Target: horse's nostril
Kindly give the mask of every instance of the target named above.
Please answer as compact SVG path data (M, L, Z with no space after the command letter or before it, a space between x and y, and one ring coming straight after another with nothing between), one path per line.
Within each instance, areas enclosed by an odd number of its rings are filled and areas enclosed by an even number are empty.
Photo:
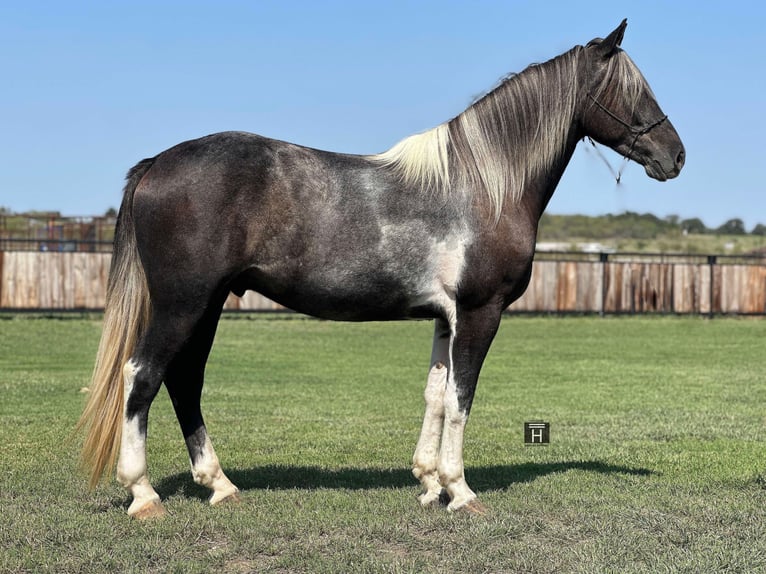
M678 154L676 160L676 164L679 168L683 166L685 161L685 150L682 149Z

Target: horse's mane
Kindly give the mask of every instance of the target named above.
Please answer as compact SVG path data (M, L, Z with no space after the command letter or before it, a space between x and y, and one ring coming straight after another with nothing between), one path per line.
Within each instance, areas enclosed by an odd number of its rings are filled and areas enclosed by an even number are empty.
M563 152L566 140L580 97L578 70L580 59L586 57L582 46L577 47L545 63L531 65L520 73L507 75L489 92L475 101L458 116L427 131L407 137L387 151L371 157L395 171L406 184L424 190L439 191L446 194L469 188L485 191L496 217L507 199L516 204L520 200L528 181L553 166ZM631 108L636 104L643 90L648 88L640 72L624 52L620 50L610 60L603 82L593 91L597 98L605 91L614 78L618 78Z

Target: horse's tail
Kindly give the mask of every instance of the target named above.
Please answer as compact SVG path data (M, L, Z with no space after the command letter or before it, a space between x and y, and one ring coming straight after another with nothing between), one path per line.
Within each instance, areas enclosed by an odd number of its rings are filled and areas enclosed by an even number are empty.
M119 452L124 414L124 393L123 368L133 353L137 342L147 327L151 309L145 273L137 249L132 209L134 193L140 181L153 163L154 159L145 159L136 165L128 174L116 227L113 253L107 287L103 328L89 391L89 398L77 427L86 431L81 456L82 467L89 476L90 488L97 486L104 474L113 469Z

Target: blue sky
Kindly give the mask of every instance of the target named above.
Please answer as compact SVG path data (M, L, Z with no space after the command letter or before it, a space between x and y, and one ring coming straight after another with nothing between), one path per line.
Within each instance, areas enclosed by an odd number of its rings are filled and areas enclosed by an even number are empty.
M629 20L623 47L642 70L687 147L687 165L679 178L662 184L648 178L640 166L629 164L618 187L601 161L581 143L548 209L552 213L604 214L632 211L700 218L711 228L738 216L748 227L766 222L764 77L766 6L761 2L625 2L593 0L586 2L523 1L325 2L196 2L36 2L4 2L0 8L0 205L15 210L58 210L67 215L98 214L119 203L124 174L135 163L183 140L233 128L319 148L350 153L373 153L387 149L399 139L452 118L507 73L547 59L598 36L606 36L625 16ZM622 158L605 150L611 164L618 168Z

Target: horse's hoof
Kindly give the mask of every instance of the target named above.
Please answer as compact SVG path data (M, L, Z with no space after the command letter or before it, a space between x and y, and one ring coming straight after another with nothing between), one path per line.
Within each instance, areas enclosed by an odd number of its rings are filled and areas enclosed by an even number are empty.
M154 500L149 502L134 512L129 514L132 518L143 521L144 520L155 519L164 517L167 513L162 503L158 500Z
M477 499L473 499L468 502L456 508L449 508L450 511L457 512L465 513L473 515L483 516L488 514L488 508Z
M421 507L426 508L436 508L440 506L440 502L439 495L431 492L427 492L422 494L417 497Z
M450 500L446 490L442 489L440 492L436 493L432 491L425 492L417 496L420 505L424 508L436 508L448 506Z
M242 500L239 494L239 490L234 492L219 499L216 499L215 496L211 497L210 502L211 506L219 506L224 505L241 504Z

